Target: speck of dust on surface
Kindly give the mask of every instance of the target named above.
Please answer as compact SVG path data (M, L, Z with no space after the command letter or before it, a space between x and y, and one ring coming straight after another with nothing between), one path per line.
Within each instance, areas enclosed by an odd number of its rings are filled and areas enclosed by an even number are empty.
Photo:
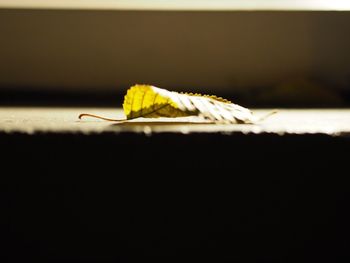
M151 127L146 125L145 127L144 125L143 131L146 136L150 136L152 133L152 128Z

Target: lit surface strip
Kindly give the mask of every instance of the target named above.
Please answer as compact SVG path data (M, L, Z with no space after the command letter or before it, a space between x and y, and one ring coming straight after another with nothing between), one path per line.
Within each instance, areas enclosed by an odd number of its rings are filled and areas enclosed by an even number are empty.
M94 134L113 133L117 134L125 132L153 134L160 133L178 133L182 134L199 133L218 133L229 134L233 133L250 134L258 134L267 133L279 135L288 134L322 134L336 136L350 136L350 109L279 109L277 113L262 121L253 125L221 124L207 124L203 123L203 119L198 119L194 117L145 119L141 118L128 122L115 123L87 117L79 121L78 116L82 113L89 113L116 119L122 119L126 117L121 109L113 108L64 108L0 107L0 135L5 133L9 134L18 133L30 134L43 133L61 133ZM253 113L257 118L265 116L273 110L269 109L253 109Z
M350 10L350 0L0 0L0 8L21 8L62 9L94 9L147 10L216 10L220 11L229 10L314 10L326 10L343 11Z

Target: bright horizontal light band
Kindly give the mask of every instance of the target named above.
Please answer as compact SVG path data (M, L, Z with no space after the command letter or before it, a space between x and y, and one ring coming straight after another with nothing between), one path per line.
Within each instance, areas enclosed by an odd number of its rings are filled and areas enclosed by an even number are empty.
M277 10L321 10L332 10L343 11L350 10L350 0L0 0L0 8L29 8L58 9L117 9L124 10L219 10Z

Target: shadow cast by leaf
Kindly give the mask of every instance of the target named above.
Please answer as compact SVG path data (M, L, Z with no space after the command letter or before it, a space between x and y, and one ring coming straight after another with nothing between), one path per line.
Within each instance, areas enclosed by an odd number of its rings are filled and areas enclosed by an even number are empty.
M172 126L199 125L214 125L216 124L212 122L202 121L204 122L176 121L171 120L173 121L123 121L118 123L114 123L109 126L114 127L132 127L157 126Z

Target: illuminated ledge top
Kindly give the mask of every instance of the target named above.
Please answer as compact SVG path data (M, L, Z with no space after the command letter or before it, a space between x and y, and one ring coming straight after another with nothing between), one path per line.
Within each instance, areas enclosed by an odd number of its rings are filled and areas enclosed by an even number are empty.
M344 136L349 137L350 133L350 109L334 109L292 110L282 109L276 114L256 125L218 124L189 123L189 119L175 120L166 118L149 120L150 119L138 119L132 122L119 124L99 120L86 117L82 120L77 119L80 113L89 113L107 117L123 119L124 117L122 110L113 108L58 108L0 107L0 134L4 134L21 133L26 134L47 133L57 134L61 133L78 134L118 134L127 132L150 135L162 133L177 133L182 135L197 133L242 134L266 134L266 133L279 135L288 134L321 134L333 136ZM256 116L263 116L272 110L252 110Z
M237 10L286 10L324 11L350 11L350 1L346 0L0 0L0 8L19 8L42 9L78 9L135 10L199 10L197 11L206 10L222 11Z

